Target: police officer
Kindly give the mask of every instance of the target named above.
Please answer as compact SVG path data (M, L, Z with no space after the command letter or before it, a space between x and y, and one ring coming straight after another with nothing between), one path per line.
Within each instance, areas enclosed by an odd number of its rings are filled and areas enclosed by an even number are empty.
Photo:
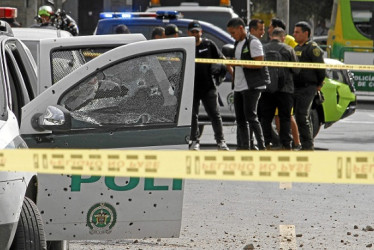
M54 18L55 13L54 12L53 8L50 6L44 5L46 6L41 6L38 10L37 23L31 26L33 28L46 28L55 29L57 28L53 25L52 18Z
M322 87L325 76L325 69L301 69L299 74L294 76L294 83L295 87L294 96L294 111L299 131L302 150L314 150L314 144L311 124L309 118L310 113L313 100L316 94ZM323 52L319 46L314 42L310 41L311 27L307 22L302 21L297 23L294 28L294 34L295 40L298 44L295 48L296 54L300 62L324 63L323 56Z

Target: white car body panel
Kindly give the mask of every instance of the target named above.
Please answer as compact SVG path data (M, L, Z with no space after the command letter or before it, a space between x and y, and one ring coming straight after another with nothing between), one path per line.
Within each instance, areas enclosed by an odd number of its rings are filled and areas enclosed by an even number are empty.
M39 180L37 204L43 216L47 240L123 239L128 238L159 237L178 237L180 232L183 198L183 181L174 179L90 177L91 176L38 175ZM65 92L82 80L95 73L99 69L138 55L160 51L183 50L185 54L185 64L183 78L183 85L177 122L176 127L189 127L191 120L192 99L193 93L194 57L195 40L191 38L179 38L177 43L170 39L136 42L119 47L105 53L85 64L42 92L33 100L22 108L22 116L21 131L23 135L50 134L52 131L37 131L31 125L34 115L45 111L48 106L57 105L60 98ZM50 51L60 42L67 46L71 42L76 42L69 39L63 39L51 40L41 40L41 50ZM105 221L101 224L91 223L94 217ZM111 37L109 36L98 36L97 41ZM174 146L169 145L161 148L170 149ZM41 69L43 64L39 64Z
M13 82L16 78L20 76L20 71L19 64L15 63L14 55L10 52L11 49L18 52L18 62L22 60L23 66L23 72L28 75L27 78L21 78L24 80L36 80L35 70L31 55L25 45L6 35L0 34L0 108L0 149L14 149L26 146L20 136L19 127L16 115L11 111L10 107L17 105L12 98L12 94L15 88L11 87L11 84L17 85L18 89L24 94L23 98L18 98L17 102L29 101L24 83ZM16 230L26 191L31 183L30 180L37 174L29 172L23 172L1 171L1 166L6 165L6 160L0 152L0 209L1 213L0 220L0 249L8 249L12 243ZM11 71L13 73L11 82L9 75Z

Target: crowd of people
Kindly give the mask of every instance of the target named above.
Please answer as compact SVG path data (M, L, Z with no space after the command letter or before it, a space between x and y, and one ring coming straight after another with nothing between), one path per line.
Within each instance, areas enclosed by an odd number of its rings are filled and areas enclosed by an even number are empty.
M237 130L237 150L268 150L275 149L272 144L274 135L279 134L280 150L314 150L313 134L309 116L314 98L317 92L321 90L326 72L322 69L281 68L282 80L273 80L272 68L265 66L240 66L226 65L226 69L233 77L234 104ZM264 45L261 41L265 33L265 22L260 19L254 19L249 22L248 33L244 21L240 18L232 18L227 25L227 31L235 40L234 48L229 59L266 61L269 53L278 52L280 57L279 61L292 62L307 62L324 63L322 49L310 39L312 28L306 21L299 22L294 26L293 36L286 34L286 25L281 19L273 18L268 29L270 41ZM189 150L200 150L198 118L200 102L202 103L211 122L218 150L229 150L224 138L222 121L218 103L218 96L212 68L216 65L195 63L195 70L193 108ZM203 31L199 22L195 20L188 25L187 35L195 37L196 47L195 54L196 58L224 59L225 57L212 40L203 37ZM180 37L181 32L175 24L169 24L164 27L155 27L152 32L152 39ZM253 135L256 139L257 144L254 148L250 142ZM277 132L273 130L273 120L275 120ZM273 87L276 81L277 86Z
M234 102L237 125L237 139L238 149L248 149L248 133L253 131L256 137L258 150L272 149L272 122L276 113L279 118L279 136L282 150L290 150L294 147L299 150L314 150L314 144L311 124L309 118L313 100L317 92L321 90L326 72L322 69L311 69L283 68L283 79L275 81L282 81L282 85L277 86L277 90L269 91L268 87L275 82L269 75L269 67L245 66L234 66ZM322 50L310 38L312 27L305 21L296 23L293 33L294 37L286 35L284 21L274 18L268 30L270 42L264 45L259 41L265 32L264 21L257 19L251 20L249 24L250 35L246 33L245 24L241 18L233 18L227 25L227 30L235 40L235 59L242 60L266 60L267 52L276 51L280 54L282 61L289 62L307 62L324 63Z
M285 150L314 150L313 134L309 116L314 98L317 92L321 90L325 76L325 70L318 69L283 68L277 72L279 78L274 79L274 70L266 66L239 66L227 65L227 69L233 76L234 103L237 131L237 150L251 150L250 139L253 133L257 142L256 150L269 150L274 149L272 144L274 133L272 123L274 118L279 133L280 149ZM260 40L265 33L265 22L257 18L250 21L248 34L244 21L240 18L232 18L227 25L227 30L235 40L234 49L231 55L231 59L265 61L270 53L278 53L280 58L278 61L293 62L305 62L324 63L322 49L310 39L312 28L306 21L299 22L294 26L293 37L285 33L286 26L282 20L274 18L268 30L270 40L267 44L263 45ZM218 150L228 150L222 131L222 120L220 115L216 88L211 75L210 64L195 64L195 81L190 149L195 151L200 149L198 138L198 109L201 101L211 121ZM196 58L224 58L213 41L202 37L202 30L197 20L188 26L188 35L196 37ZM272 86L276 83L276 87Z

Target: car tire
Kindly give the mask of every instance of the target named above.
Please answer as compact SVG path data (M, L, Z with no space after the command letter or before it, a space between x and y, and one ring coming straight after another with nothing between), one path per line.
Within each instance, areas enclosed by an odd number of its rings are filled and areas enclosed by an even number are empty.
M22 208L17 228L14 239L10 250L43 250L47 249L46 245L46 241L43 224L42 218L37 207L33 201L26 196L24 199Z
M69 245L68 241L64 240L62 241L48 241L47 244L48 247L46 248L49 250L67 250L69 249Z
M319 131L321 126L321 124L318 113L317 109L311 109L310 116L310 121L312 129L312 134L314 139L315 138Z

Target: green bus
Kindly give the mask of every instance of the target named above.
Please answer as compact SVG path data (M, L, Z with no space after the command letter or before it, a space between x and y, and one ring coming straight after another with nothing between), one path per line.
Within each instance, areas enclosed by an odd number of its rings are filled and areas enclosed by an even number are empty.
M334 0L330 28L327 41L329 57L334 58L349 64L359 64L374 65L374 46L373 42L374 34L374 18L373 14L374 10L374 0ZM374 71L351 71L354 75L354 84L358 93L369 94L374 95Z

